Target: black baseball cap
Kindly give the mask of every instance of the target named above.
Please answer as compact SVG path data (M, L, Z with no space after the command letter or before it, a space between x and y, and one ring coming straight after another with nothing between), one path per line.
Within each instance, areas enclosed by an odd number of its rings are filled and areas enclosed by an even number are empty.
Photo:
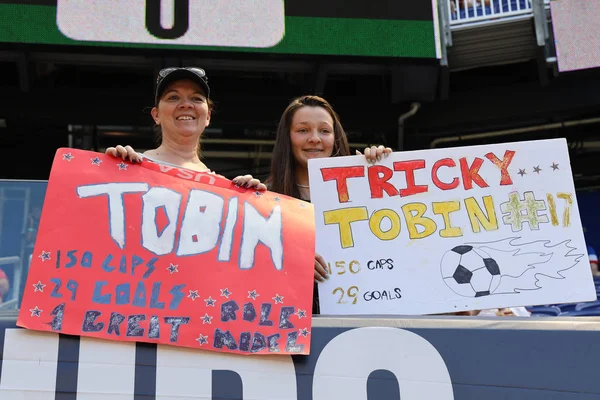
M155 104L158 104L160 97L168 85L173 82L178 80L187 79L191 80L198 84L205 92L206 97L209 98L210 94L210 89L208 83L208 79L205 72L202 68L192 67L175 67L171 68L166 68L159 71L157 81L155 96Z

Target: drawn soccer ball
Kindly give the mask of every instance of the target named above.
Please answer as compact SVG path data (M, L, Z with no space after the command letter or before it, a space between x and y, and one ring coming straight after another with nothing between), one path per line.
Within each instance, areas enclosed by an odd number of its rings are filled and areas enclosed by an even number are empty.
M441 263L441 271L443 279L447 286L457 294L466 297L479 297L492 294L497 288L500 282L501 276L501 272L499 267L495 260L491 258L488 254L479 248L467 245L459 245L444 254Z

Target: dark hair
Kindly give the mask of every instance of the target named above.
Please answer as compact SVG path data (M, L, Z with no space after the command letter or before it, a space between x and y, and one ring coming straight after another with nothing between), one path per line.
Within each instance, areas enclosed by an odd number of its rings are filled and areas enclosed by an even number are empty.
M305 95L292 100L283 113L280 119L277 130L271 165L270 174L266 181L269 190L296 198L300 198L300 194L296 180L296 162L292 150L290 134L292 120L297 110L305 106L312 107L322 107L329 113L333 120L334 136L334 143L332 157L351 155L347 138L339 117L330 104L324 99L318 96L310 95Z

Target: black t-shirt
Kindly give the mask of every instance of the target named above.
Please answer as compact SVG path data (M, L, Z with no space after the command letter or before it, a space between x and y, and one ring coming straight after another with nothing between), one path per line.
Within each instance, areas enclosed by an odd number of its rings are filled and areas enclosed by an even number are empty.
M312 314L320 314L319 300L318 293L318 286L317 282L314 283L313 292L313 297ZM267 190L271 190L270 185L267 185ZM299 199L310 203L312 201L308 200Z
M314 284L313 293L313 297L312 314L320 314L319 299L318 289L318 285L316 281ZM303 200L310 203L312 201L308 200Z

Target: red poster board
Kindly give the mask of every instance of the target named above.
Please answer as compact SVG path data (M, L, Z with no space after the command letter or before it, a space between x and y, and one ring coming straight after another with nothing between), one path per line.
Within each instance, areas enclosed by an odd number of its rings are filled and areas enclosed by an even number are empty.
M30 329L117 340L157 343L242 354L309 354L315 237L313 211L310 204L275 193L239 188L223 177L160 165L145 160L142 164L130 164L106 155L74 149L58 149L53 163L36 243L17 325Z

